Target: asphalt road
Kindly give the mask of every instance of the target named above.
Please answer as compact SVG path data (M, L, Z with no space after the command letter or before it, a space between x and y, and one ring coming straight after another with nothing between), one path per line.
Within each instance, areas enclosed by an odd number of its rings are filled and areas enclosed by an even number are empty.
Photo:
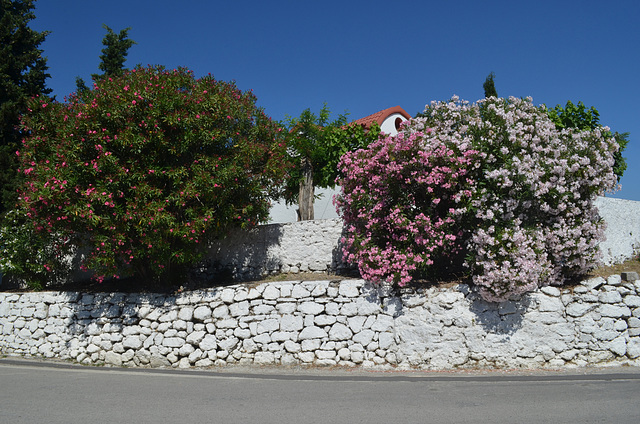
M422 372L368 372L364 371L233 368L222 370L188 371L84 367L54 362L0 359L0 423L155 423L439 423L640 423L640 370L627 368L594 369L559 372L468 372L446 373Z

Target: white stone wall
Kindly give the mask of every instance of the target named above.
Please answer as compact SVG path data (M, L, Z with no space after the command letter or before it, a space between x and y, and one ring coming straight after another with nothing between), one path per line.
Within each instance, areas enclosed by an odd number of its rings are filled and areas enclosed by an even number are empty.
M249 231L237 231L212 246L208 261L204 262L202 268L204 272L215 273L222 269L228 269L236 278L245 279L268 274L281 273L318 272L334 272L348 267L342 261L340 242L343 225L340 219L330 219L288 223L263 225Z
M518 301L493 304L484 301L466 285L415 290L395 294L359 280L275 282L258 285L237 285L209 290L167 295L110 293L86 294L72 292L0 293L0 354L67 359L86 364L105 364L129 366L201 367L231 364L323 365L440 369L463 367L518 367L529 368L615 364L640 365L640 281L624 281L617 275L606 280L597 278L586 281L571 290L548 287L525 296Z
M595 201L600 213L607 225L605 232L606 240L599 245L603 254L603 262L608 265L623 262L636 254L640 253L640 202L631 200L600 197Z
M221 268L229 268L236 277L253 277L271 273L289 273L323 271L334 271L347 267L342 261L341 249L339 243L342 232L342 222L339 218L331 219L263 225L251 231L237 231L226 239L215 244L209 259L203 268L211 272ZM632 257L640 248L640 202L613 198L598 198L596 203L607 226L605 233L607 239L601 245L604 263L608 265L621 262Z

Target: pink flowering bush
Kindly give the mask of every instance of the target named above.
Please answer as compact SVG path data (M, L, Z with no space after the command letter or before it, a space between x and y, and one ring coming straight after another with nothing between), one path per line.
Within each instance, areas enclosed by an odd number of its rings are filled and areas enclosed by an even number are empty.
M403 285L410 281L415 272L426 271L437 259L460 252L460 218L468 206L471 192L460 188L471 186L466 172L476 158L477 152L460 145L447 145L444 139L431 135L428 129L424 132L402 133L395 137L381 138L367 148L344 154L340 166L342 176L338 182L342 187L342 195L335 200L345 222L346 237L342 240L346 261L357 264L363 277L374 282L390 280Z
M544 109L533 105L531 99L486 99L471 105L454 97L451 101L431 103L421 115L406 125L398 136L380 140L367 150L345 155L341 164L344 177L341 181L343 192L337 203L346 223L345 259L358 264L364 278L407 284L419 265L429 266L433 261L461 261L468 269L482 296L489 301L501 301L548 284L561 284L568 278L586 273L598 263L598 244L603 236L603 224L593 203L595 197L616 187L616 177L612 169L618 145L605 127L587 131L567 130L558 131ZM411 141L415 144L412 154L390 167L376 166L373 162L385 164L396 159L395 144ZM414 185L425 179L433 182L415 200ZM415 228L422 228L421 214L428 217L431 227L418 235ZM429 178L435 169L447 177L439 180ZM420 169L411 168L410 162L424 157ZM433 203L445 200L446 208L432 208ZM366 222L370 210L373 214L373 225ZM456 249L463 251L463 255L451 256ZM380 219L387 225L375 226Z
M31 220L37 233L65 238L68 249L81 247L85 253L81 266L94 272L98 278L133 275L150 280L162 279L200 259L208 240L223 236L232 227L247 227L267 218L270 199L285 176L285 145L281 138L280 128L255 105L256 97L250 92L242 92L232 83L216 81L211 75L197 80L187 69L167 70L161 67L138 67L119 76L98 81L93 90L60 103L44 97L32 99L23 126L29 135L18 153L25 182L19 206Z

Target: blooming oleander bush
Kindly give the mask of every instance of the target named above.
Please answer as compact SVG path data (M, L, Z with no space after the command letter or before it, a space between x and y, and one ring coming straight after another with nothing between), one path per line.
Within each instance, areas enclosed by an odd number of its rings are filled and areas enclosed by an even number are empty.
M366 149L361 149L343 156L340 167L343 175L339 180L343 194L335 200L345 222L346 237L342 240L346 261L357 264L363 277L374 282L390 279L402 285L408 283L416 272L426 271L436 260L460 252L459 238L462 234L460 219L466 209L471 192L459 189L469 185L467 174L475 159L477 152L460 145L447 144L445 139L430 134L430 129L423 132L401 133L395 137L380 138Z
M30 111L24 118L24 127L29 134L18 153L26 182L21 191L20 207L32 221L35 232L56 234L68 240L67 247L80 247L86 252L81 266L94 272L98 278L135 275L145 279L165 278L200 259L209 240L222 236L232 227L249 227L267 218L270 199L274 196L285 174L285 144L281 138L281 129L255 105L256 97L250 92L242 92L232 83L216 81L211 75L197 80L187 69L166 70L161 67L138 67L120 76L98 81L93 90L79 96L74 94L66 103L58 103L44 97L33 99L29 105Z
M616 177L612 170L617 144L605 127L587 131L557 130L544 109L533 105L531 99L505 99L489 98L471 105L454 97L451 101L432 103L397 136L379 140L368 149L346 154L341 164L344 177L341 183L343 191L336 203L346 223L345 258L358 264L364 278L392 281L403 285L411 280L413 271L434 261L461 261L469 270L483 297L491 301L501 301L543 285L560 284L573 276L584 274L598 263L598 242L603 238L603 224L593 203L596 196L616 187ZM414 140L413 152L397 162L396 145ZM429 231L417 232L415 227L422 228L423 215L429 219ZM415 188L425 181L434 181L416 195ZM440 180L430 177L436 170L449 177ZM373 225L365 223L370 210L374 213ZM424 158L419 170L413 167L418 157ZM401 271L402 261L409 263L407 272ZM446 208L433 208L434 201L439 205L444 201ZM387 225L375 226L382 219ZM464 255L451 255L461 250Z

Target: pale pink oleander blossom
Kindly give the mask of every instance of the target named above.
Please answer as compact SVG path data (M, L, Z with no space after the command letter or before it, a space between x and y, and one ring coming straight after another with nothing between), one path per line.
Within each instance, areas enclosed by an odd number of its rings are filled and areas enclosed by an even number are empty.
M410 121L396 137L381 138L367 149L346 154L342 159L340 183L344 191L335 201L345 221L344 255L346 260L357 264L364 278L374 281L392 281L404 286L415 274L429 268L436 261L464 261L483 297L490 301L501 301L548 284L561 284L568 278L586 273L597 264L604 225L593 203L596 196L617 187L612 167L617 144L613 138L606 138L607 128L590 131L557 130L543 109L533 105L531 99L486 99L471 105L455 97L447 102L432 102L419 117Z

